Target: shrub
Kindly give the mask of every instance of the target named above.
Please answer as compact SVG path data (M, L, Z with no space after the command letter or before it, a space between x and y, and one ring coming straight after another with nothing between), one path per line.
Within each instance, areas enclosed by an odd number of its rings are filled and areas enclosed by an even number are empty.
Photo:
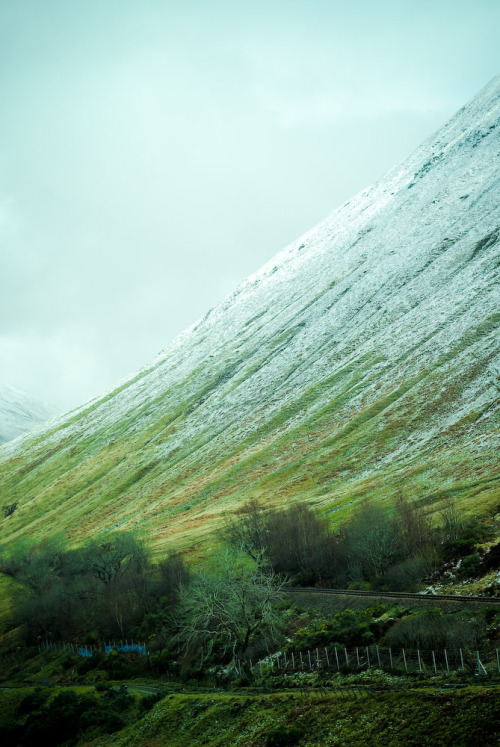
M61 658L60 662L63 670L67 670L79 666L81 658L71 654L64 654Z
M161 692L156 693L152 693L142 698L140 704L140 708L142 712L146 712L150 710L154 705L165 697L165 693Z
M383 632L386 625L377 619L385 612L386 606L380 605L374 608L354 611L349 609L335 614L332 618L312 621L307 627L299 629L295 634L292 641L287 646L287 650L306 650L321 646L338 644L349 645L368 645Z
M97 707L89 709L82 713L79 724L81 730L86 730L97 727L99 732L111 733L123 728L125 724L124 720L114 711L110 709L104 709Z
M104 682L97 682L95 685L95 690L98 692L102 692L102 693L110 691L112 689L112 685L108 682L102 681Z
M461 648L476 648L485 635L485 627L484 620L478 620L452 614L442 614L440 610L432 610L432 611L411 615L396 621L385 637L384 642L390 646L398 646L406 648L439 649L445 648L449 650Z
M477 574L480 564L480 559L478 554L474 553L467 556L462 560L460 567L460 575L464 578L469 578Z
M488 528L479 523L478 519L474 518L469 518L461 523L459 527L453 535L447 538L443 546L444 556L450 559L470 555L476 544L484 540L488 537L489 532Z
M391 591L413 591L417 585L437 567L438 563L438 559L435 552L432 548L428 548L426 552L408 558L390 567L386 572L384 576L384 583Z
M40 709L44 706L47 701L50 693L48 691L38 687L32 692L25 696L18 707L19 714L27 714Z
M303 735L303 730L296 727L287 728L284 726L280 726L271 731L267 736L266 745L268 747L288 747L297 744Z

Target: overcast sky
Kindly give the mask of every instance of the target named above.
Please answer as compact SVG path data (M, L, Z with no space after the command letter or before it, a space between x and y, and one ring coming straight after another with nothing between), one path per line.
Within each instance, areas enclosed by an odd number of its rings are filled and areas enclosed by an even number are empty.
M211 0L0 0L0 379L64 409L80 404L148 362L172 339L288 243L323 219L339 204L380 177L417 146L499 71L500 2L496 0L342 1L333 0L216 2Z

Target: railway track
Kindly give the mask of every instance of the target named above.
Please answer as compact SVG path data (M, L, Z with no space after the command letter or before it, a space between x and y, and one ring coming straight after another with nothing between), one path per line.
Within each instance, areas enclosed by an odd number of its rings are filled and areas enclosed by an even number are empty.
M405 599L412 599L422 601L438 601L473 602L494 605L500 605L500 597L469 596L461 595L441 595L395 592L384 592L337 589L311 588L307 587L301 588L295 587L288 589L284 589L284 593L300 593L329 594L350 596L383 597L387 597Z

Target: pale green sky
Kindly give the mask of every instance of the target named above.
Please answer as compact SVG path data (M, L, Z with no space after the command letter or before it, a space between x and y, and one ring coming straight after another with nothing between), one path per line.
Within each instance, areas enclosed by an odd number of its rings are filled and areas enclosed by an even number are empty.
M344 2L174 2L149 0L0 0L0 379L63 407L79 404L147 362L176 335L285 245L318 222L351 195L379 178L443 123L499 71L500 1Z

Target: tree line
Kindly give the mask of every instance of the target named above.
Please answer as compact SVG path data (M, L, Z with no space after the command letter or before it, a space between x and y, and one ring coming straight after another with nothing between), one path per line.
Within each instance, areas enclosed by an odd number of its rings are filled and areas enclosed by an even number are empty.
M455 557L471 556L475 544L485 535L486 529L475 519L462 517L451 500L446 501L440 513L440 524L433 528L430 517L424 507L400 495L391 510L372 501L362 501L349 520L334 532L327 517L316 512L308 505L297 503L282 507L267 508L260 500L250 499L236 516L230 517L220 536L228 545L239 549L268 569L281 576L286 575L293 585L344 588L373 588L397 591L413 591L423 580L430 580L445 560Z
M283 587L288 584L360 588L370 587L412 591L416 585L429 578L448 556L462 555L466 561L484 529L476 522L462 519L451 504L444 506L440 528L432 528L424 508L401 497L391 513L377 504L362 502L349 520L334 533L327 518L302 503L278 508L266 508L261 501L250 500L237 515L231 517L219 533L219 550L208 559L187 566L181 554L175 554L155 563L146 542L135 532L109 531L89 540L80 547L72 548L62 535L38 541L18 540L0 553L0 572L14 579L14 620L28 644L33 644L39 636L82 643L130 638L146 641L159 670L168 668L173 659L182 667L205 666L207 662L263 655L283 636Z

